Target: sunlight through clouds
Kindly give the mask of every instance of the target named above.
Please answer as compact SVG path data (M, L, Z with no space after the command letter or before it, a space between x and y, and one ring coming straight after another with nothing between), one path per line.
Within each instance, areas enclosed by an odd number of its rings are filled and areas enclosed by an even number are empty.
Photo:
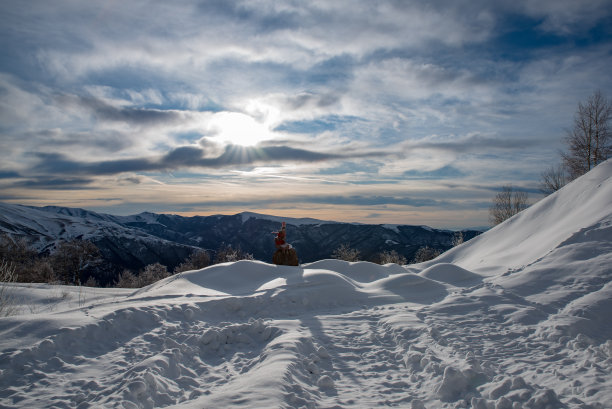
M300 2L203 0L153 4L143 0L107 3L60 0L52 2L0 1L0 161L0 200L25 205L58 204L109 212L136 213L147 210L184 211L203 214L248 211L330 217L339 220L390 223L429 223L442 228L454 215L465 227L487 225L486 201L499 186L507 183L535 193L541 171L557 160L562 139L579 102L597 89L611 97L612 10L605 0L598 0L586 8L567 1L548 0L502 1L368 1Z
M273 139L275 136L270 130L266 123L259 122L249 115L237 112L222 112L214 115L207 125L207 134L211 135L218 141L227 144L232 144L244 146L253 146L264 141Z

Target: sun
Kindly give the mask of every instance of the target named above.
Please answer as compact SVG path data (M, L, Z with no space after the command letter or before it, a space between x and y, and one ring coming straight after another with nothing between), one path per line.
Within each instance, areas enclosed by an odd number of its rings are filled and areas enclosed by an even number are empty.
M215 135L215 139L223 143L245 146L253 146L265 140L272 139L274 136L266 123L261 123L249 115L237 112L221 112L215 114L209 124L209 130Z

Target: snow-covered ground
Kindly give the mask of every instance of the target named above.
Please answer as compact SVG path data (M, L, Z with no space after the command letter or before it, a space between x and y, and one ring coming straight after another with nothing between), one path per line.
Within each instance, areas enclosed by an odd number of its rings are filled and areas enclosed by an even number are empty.
M505 223L427 263L405 267L325 260L298 267L282 267L251 261L223 264L174 276L137 291L33 285L10 285L17 314L0 320L0 408L140 408L163 407L198 408L288 408L299 407L348 408L396 407L413 408L612 408L612 160L608 162Z

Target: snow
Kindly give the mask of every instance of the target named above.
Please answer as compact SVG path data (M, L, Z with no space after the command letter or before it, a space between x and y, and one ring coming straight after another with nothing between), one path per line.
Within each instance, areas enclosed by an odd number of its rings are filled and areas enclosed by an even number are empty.
M255 219L260 219L267 220L280 223L284 221L285 222L290 225L298 226L305 225L334 224L338 222L330 221L326 221L310 218L294 218L282 217L260 214L252 212L243 212L239 214L242 218L243 223L247 221L252 218Z
M118 224L114 220L153 222L150 214L123 217L119 216L103 215L81 209L48 206L41 208L0 203L0 231L10 234L14 233L18 236L38 237L38 241L28 244L39 251L47 250L57 245L58 241L75 239L92 240L107 235L115 237L138 238L142 241L163 243L168 241L150 235L146 233L127 228Z
M8 285L17 314L0 319L0 408L192 408L215 407L262 408L493 408L609 408L612 400L612 180L612 161L607 161L588 174L506 222L425 264L405 266L324 260L296 267L277 266L255 261L227 263L175 275L139 290L82 288L36 284Z

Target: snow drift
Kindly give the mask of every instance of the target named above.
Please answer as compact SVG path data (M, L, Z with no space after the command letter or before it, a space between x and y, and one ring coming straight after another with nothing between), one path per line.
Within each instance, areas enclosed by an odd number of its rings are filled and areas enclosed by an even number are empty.
M405 267L325 260L297 267L276 266L254 261L227 263L170 277L138 291L35 285L10 286L19 314L0 319L0 406L8 408L118 408L287 407L534 408L604 408L612 399L612 283L611 160L505 223L427 263Z

